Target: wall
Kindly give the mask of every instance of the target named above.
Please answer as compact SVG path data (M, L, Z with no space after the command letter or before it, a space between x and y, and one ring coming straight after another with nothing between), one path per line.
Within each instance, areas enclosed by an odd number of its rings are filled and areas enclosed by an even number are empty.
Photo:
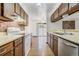
M0 21L0 32L2 32L7 31L5 30L9 27L19 27L19 26L16 22L12 21L14 22L8 22Z
M40 4L42 5L38 7L38 16L34 17L33 18L31 14L31 18L32 24L31 23L32 26L32 32L33 36L37 36L37 24L40 23L47 23L46 16L46 5L44 4Z
M48 28L51 29L62 29L62 21L68 20L66 21L75 20L75 28L78 29L79 29L79 12L77 12L71 15L66 16L62 19L56 22L51 22L50 15L48 18Z

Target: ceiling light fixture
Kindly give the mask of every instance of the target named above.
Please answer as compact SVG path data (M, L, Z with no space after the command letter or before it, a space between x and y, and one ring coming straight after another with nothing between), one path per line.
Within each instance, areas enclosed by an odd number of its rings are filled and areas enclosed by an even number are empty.
M38 3L35 5L40 6L41 6L41 3Z

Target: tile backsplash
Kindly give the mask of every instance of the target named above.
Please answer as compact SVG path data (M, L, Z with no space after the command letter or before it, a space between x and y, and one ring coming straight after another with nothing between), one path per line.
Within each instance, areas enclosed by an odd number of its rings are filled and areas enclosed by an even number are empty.
M12 21L14 22L8 22L0 21L0 32L5 32L8 27L19 27L19 26L16 22Z

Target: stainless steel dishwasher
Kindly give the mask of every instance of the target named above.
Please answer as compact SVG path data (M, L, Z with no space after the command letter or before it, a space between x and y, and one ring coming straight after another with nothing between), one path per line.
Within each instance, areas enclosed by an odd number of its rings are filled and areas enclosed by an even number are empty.
M58 47L58 55L61 56L78 56L78 45L76 45L63 39L59 38Z

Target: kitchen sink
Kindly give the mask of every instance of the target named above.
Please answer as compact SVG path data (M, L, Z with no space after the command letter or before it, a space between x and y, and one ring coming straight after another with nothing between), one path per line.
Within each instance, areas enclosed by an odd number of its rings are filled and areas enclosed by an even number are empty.
M73 33L57 33L55 34L64 35L73 35Z

